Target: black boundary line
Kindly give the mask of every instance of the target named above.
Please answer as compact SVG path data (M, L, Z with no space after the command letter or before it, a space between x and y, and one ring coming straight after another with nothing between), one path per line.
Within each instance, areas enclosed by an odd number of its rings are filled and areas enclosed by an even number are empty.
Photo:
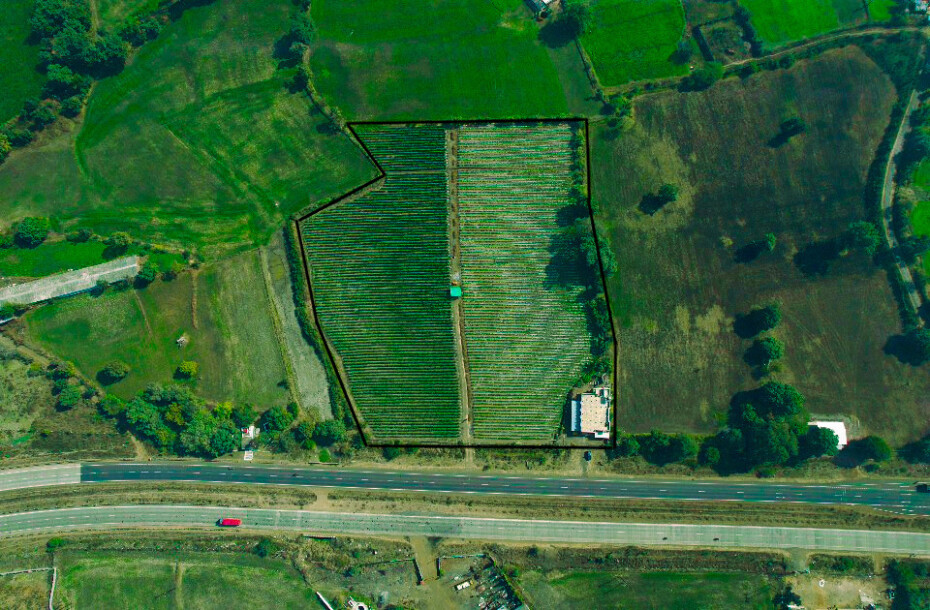
M338 197L297 218L295 222L314 322L335 375L348 404L359 434L366 446L376 448L392 447L405 448L486 449L605 450L615 447L618 421L618 374L617 367L618 341L613 321L613 312L606 283L606 279L592 203L591 164L589 122L585 117L560 118L484 119L458 120L353 121L345 123L352 136L378 171L378 176ZM551 444L522 444L518 441L511 444L467 444L452 442L420 443L388 442L376 442L366 434L363 425L364 419L350 394L347 382L341 374L330 343L326 336L319 316L313 289L301 225L310 218L386 179L387 173L354 128L359 125L442 125L564 123L583 123L584 129L588 212L597 252L600 275L610 321L614 352L612 360L613 376L613 423L610 439L606 445L578 446L566 446Z

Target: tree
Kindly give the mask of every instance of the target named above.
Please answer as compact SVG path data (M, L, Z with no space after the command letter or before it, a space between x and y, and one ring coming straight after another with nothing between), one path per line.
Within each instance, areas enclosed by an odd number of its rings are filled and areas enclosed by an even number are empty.
M781 312L779 303L776 302L761 308L753 308L748 314L737 314L734 326L735 331L741 338L751 338L761 333L775 328L781 321Z
M918 257L930 250L930 236L920 235L922 236L914 236L912 235L903 240L899 245L898 252L904 261L909 264L914 264Z
M14 225L14 239L17 245L24 248L35 248L44 242L47 237L50 230L48 219L39 217L26 217Z
M82 393L79 386L68 386L59 393L57 401L57 407L61 410L67 410L76 406L80 401L82 397Z
M158 277L159 273L158 267L150 261L147 261L142 267L136 276L135 281L137 286L144 287L155 281Z
M664 183L660 188L658 192L658 197L666 203L668 203L676 201L679 195L679 189L676 185L668 183Z
M615 455L618 457L631 457L639 455L640 449L639 443L635 436L631 434L624 434L622 435L618 435L617 444L615 450Z
M858 250L863 252L870 256L875 254L881 241L881 236L879 231L873 223L866 221L859 221L850 224L847 229L842 238L842 243L844 247L852 250Z
M294 436L303 449L311 450L315 448L316 444L313 439L315 424L309 421L302 421L296 426Z
M326 449L322 449L319 453L318 458L321 463L329 463L332 459L330 452Z
M345 425L341 420L327 420L317 424L314 431L314 439L319 445L328 446L345 440L347 432Z
M72 96L63 101L61 108L61 114L66 117L71 118L77 117L83 109L83 99L79 96Z
M397 458L403 453L400 447L393 446L388 446L383 448L383 454L384 458L390 461Z
M787 610L791 606L799 606L802 602L801 597L795 593L789 584L784 590L776 594L772 602L777 610Z
M838 457L839 463L846 465L859 465L869 461L881 462L891 459L893 452L887 442L880 437L873 435L851 441L839 452Z
M104 243L118 253L125 252L131 244L132 240L129 234L125 232L115 232L105 239Z
M107 364L99 371L97 376L99 381L105 385L113 384L125 378L130 373L130 367L125 363L121 361L112 361Z
M311 74L309 68L305 65L301 64L298 68L292 80L291 86L294 91L304 91L310 83L311 79Z
M800 459L816 458L824 455L835 456L838 451L838 437L833 431L827 428L816 426L809 426L806 434L800 440Z
M98 408L104 414L110 417L117 417L123 414L126 409L126 403L117 397L111 394L106 394L100 402Z
M40 38L49 38L57 34L66 24L78 29L89 30L91 23L91 15L89 4L83 0L36 0L33 6L33 12L30 23L33 33Z
M756 339L744 355L744 360L752 366L767 367L774 361L784 357L784 343L773 337L766 337L761 339Z
M257 544L254 549L254 553L258 556L262 558L268 557L270 555L274 555L278 549L276 544L270 538L262 538Z
M261 418L261 428L268 431L282 431L286 429L290 426L294 419L293 415L285 408L280 406L273 406L264 413Z
M198 375L199 369L199 364L195 361L182 361L178 366L176 370L176 377L184 379L193 379Z
M238 404L233 407L230 416L232 421L240 428L244 428L249 426L254 423L258 415L253 405L247 403L242 404Z
M241 437L238 430L230 420L221 420L210 438L209 449L207 453L208 457L214 458L231 453L240 447Z
M565 36L572 38L577 38L587 30L589 18L588 6L579 2L573 2L564 7L557 20Z
M300 12L291 19L291 25L289 35L291 41L301 43L308 46L312 44L316 37L316 28L310 16L307 12Z
M918 366L930 361L930 329L924 328L916 328L909 331L903 336L902 347L907 360L916 366Z
M0 134L0 164L4 161L12 151L13 147L7 136L4 134Z
M723 77L724 71L723 66L717 62L709 62L705 66L694 71L682 80L680 89L683 91L698 91L707 89Z

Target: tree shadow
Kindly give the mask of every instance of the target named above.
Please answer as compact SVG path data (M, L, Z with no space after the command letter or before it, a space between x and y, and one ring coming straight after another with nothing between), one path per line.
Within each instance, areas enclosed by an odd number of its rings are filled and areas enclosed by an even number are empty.
M125 255L128 251L128 247L124 246L107 245L104 249L102 253L102 257L106 260L111 260Z
M579 271L584 265L582 258L581 239L576 235L570 232L563 232L552 236L548 250L550 254L550 260L546 267L546 279L543 285L547 288L559 287L566 288L578 285L580 281L580 275Z
M734 256L735 263L749 263L757 259L766 250L766 246L765 242L756 241L741 247L735 251Z
M912 343L906 335L895 335L888 338L882 351L887 355L893 356L898 359L901 363L916 367L922 365L923 361L915 351Z
M655 194L650 193L643 196L638 206L640 211L650 216L654 215L669 203L667 199L660 197Z
M182 17L185 11L194 8L208 6L214 3L217 0L181 0L170 6L167 12L168 16L171 21L176 21Z
M840 247L836 240L826 240L828 241L813 242L809 244L796 253L793 259L794 264L803 274L808 276L823 275L828 274L831 264L839 257Z
M568 227L572 225L578 220L589 216L589 212L586 204L582 203L577 203L560 208L557 212L557 216L556 220L559 227Z
M784 145L790 140L791 137L792 136L785 132L781 131L767 141L767 146L774 149L780 148Z
M575 37L571 27L566 24L566 22L559 20L554 20L549 22L540 29L538 38L544 44L552 48L561 48L574 41Z

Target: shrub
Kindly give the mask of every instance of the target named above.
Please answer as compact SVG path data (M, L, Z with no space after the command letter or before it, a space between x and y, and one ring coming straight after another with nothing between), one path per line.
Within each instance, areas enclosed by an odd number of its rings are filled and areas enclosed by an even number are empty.
M314 439L318 444L326 446L334 444L345 440L347 431L344 423L339 420L326 420L316 425L314 432Z
M178 366L176 370L176 376L183 379L193 379L198 375L199 369L199 364L195 361L183 361Z
M893 454L893 451L885 440L880 437L873 435L850 441L837 456L838 463L842 465L851 466L860 465L869 461L880 462L890 460Z
M242 428L247 427L254 423L258 415L254 407L250 403L246 403L239 405L235 405L232 409L230 415L231 419L238 427Z
M722 65L717 62L709 62L706 66L696 70L682 80L680 89L683 91L698 91L707 89L723 77L724 71Z
M68 543L65 539L59 537L55 537L49 539L46 544L46 548L48 552L53 552Z
M396 459L398 457L403 453L400 447L392 446L388 446L383 449L383 455L385 459L390 460Z
M135 284L139 287L144 287L155 281L158 277L159 272L157 266L150 262L146 262L135 277Z
M125 378L130 371L130 367L126 363L119 361L111 361L100 370L97 376L99 381L106 385L115 383Z
M329 463L332 459L330 452L326 449L324 449L319 452L318 460L323 463Z
M286 408L279 406L273 406L264 413L261 418L261 428L268 431L282 431L288 428L294 420L294 416Z
M61 410L68 410L78 405L82 397L81 389L77 386L69 386L66 387L59 393L57 401L57 407Z
M48 219L37 217L26 217L14 225L14 239L17 245L24 248L35 248L44 242L47 237L50 230Z
M276 553L278 549L277 544L269 538L262 538L256 545L253 552L258 556L264 558Z

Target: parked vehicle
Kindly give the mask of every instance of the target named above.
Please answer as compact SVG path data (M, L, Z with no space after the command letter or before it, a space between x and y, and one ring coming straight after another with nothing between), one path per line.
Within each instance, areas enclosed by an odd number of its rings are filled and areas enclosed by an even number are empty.
M221 518L217 523L218 526L223 527L239 527L242 523L241 519L233 518Z

